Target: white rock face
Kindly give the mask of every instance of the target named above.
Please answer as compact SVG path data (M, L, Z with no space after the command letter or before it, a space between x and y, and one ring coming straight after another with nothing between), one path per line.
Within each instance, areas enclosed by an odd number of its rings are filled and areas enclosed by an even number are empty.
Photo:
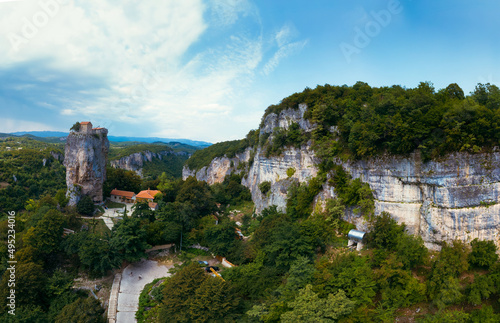
M69 197L69 205L76 205L82 195L87 195L91 197L94 202L100 202L104 199L102 189L103 183L106 178L106 166L109 143L107 136L107 130L105 129L98 134L89 134L72 132L68 135L65 148L64 165L66 169L67 196Z
M267 115L264 121L264 126L260 130L261 133L272 133L276 127L279 127L287 129L294 122L298 124L298 125L307 132L313 131L314 127L309 121L303 118L304 113L307 109L307 105L303 104L299 104L299 108L297 110L293 109L288 109L281 111L279 115L275 113L271 113Z
M399 222L406 224L409 232L421 235L429 248L438 248L437 242L458 239L468 242L475 238L483 240L493 240L500 247L498 233L500 226L500 151L487 154L454 153L435 161L423 162L419 153L415 153L406 158L395 156L386 156L360 161L348 161L334 160L355 178L359 178L370 185L375 199L375 213L388 212ZM267 158L258 148L248 171L248 175L241 183L251 190L257 213L271 205L275 205L283 211L286 207L287 190L294 181L303 182L317 175L318 170L315 165L318 161L309 146L305 146L300 149L289 148L280 156ZM249 147L245 153L232 159L224 157L214 159L210 165L196 172L184 168L183 177L194 176L211 184L223 181L224 177L232 172L238 172L237 167L240 162L250 162L251 150ZM306 107L302 104L299 110L288 109L278 114L268 114L260 133L268 133L273 131L275 127L287 127L293 121L298 123L308 133L313 127L302 118ZM321 203L326 199L335 197L334 188L325 183L322 191L316 198L316 203ZM347 211L346 219L356 224L358 229L366 230L367 226L363 217ZM266 196L262 195L258 186L265 181L271 182L271 189ZM286 171L292 167L296 172L289 178Z
M155 158L161 159L165 156L172 154L179 155L187 155L187 152L181 152L163 151L156 153L146 150L147 151L135 153L124 157L119 159L110 161L111 166L115 168L119 168L136 172L139 176L143 177L142 170L145 162L151 162Z
M457 239L468 241L477 238L484 240L493 240L499 245L498 230L500 228L500 151L487 154L479 154L457 153L451 154L437 161L422 162L418 152L407 158L388 156L362 161L343 163L337 160L354 178L360 178L369 184L374 193L376 214L384 211L388 212L397 220L406 224L410 232L421 235L429 247L433 247L436 242ZM362 219L358 219L353 221L363 227ZM331 189L326 196L332 197Z

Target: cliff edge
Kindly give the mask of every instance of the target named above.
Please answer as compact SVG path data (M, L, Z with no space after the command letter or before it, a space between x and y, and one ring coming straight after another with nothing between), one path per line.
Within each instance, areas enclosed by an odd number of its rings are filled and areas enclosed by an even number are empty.
M500 247L498 233L500 226L500 152L496 149L489 153L454 152L433 160L423 161L418 150L408 156L399 156L388 154L361 160L343 160L337 157L331 160L335 165L339 165L354 178L358 178L369 185L373 193L376 215L384 211L390 213L398 222L406 224L409 232L421 235L427 246L434 249L439 248L439 242L457 239L469 241L475 238L482 240L492 240ZM183 178L194 176L211 184L223 182L225 176L232 173L243 173L242 184L250 189L257 213L271 205L276 205L280 210L285 211L288 189L295 183L308 181L319 173L319 161L310 141L299 147L287 147L279 154L269 156L261 145L247 148L244 152L230 158L224 156L213 159L210 164L197 170L184 167ZM314 131L315 125L303 118L308 106L300 104L299 109L287 109L277 113L271 113L265 117L259 131L261 136L269 136L270 140L280 131L289 129L292 124L298 125L303 133ZM323 204L326 199L336 197L335 188L326 180L321 191L315 198L315 204ZM366 218L347 209L345 219L355 224L360 230L368 230ZM258 184L269 181L272 187L266 194L262 194ZM337 130L333 126L329 131L333 133Z

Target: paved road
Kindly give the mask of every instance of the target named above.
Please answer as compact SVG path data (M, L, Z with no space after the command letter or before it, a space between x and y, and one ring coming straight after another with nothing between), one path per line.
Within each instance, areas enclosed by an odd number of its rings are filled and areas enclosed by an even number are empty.
M127 266L123 272L120 287L120 291L118 296L117 315L117 323L129 323L136 322L135 313L138 310L139 296L145 285L155 280L153 279L170 276L168 270L172 266L158 265L157 261L146 260ZM139 279L139 274L143 278Z

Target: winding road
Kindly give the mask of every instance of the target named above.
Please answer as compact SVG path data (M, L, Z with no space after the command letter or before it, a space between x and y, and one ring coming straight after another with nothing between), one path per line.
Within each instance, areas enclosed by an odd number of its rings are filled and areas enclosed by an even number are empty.
M145 285L157 278L170 276L168 271L172 266L159 265L158 262L150 260L143 260L141 261L127 266L121 274L121 280L117 303L117 307L116 322L123 323L129 323L137 322L135 318L135 314L138 309L139 300L139 296Z

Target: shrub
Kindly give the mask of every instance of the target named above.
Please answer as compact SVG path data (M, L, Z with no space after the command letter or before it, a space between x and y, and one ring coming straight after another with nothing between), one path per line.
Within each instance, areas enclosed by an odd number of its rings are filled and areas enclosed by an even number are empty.
M265 181L259 184L259 188L262 194L265 195L270 191L271 187L271 182L267 181Z
M83 196L77 204L77 209L78 213L89 216L93 215L95 208L94 204L92 200L89 196Z
M472 251L469 255L469 263L473 266L484 268L489 268L498 260L498 256L496 253L497 249L493 241L479 241L476 237L471 243Z
M76 132L80 130L81 124L78 122L76 122L70 129L70 130L75 131L76 131Z

